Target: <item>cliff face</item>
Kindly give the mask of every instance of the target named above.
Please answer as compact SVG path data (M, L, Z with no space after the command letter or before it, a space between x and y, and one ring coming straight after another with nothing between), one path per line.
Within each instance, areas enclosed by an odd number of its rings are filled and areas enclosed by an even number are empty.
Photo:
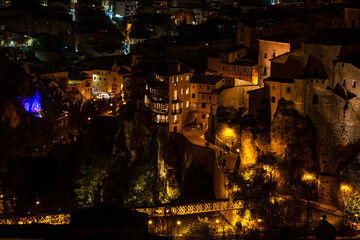
M127 186L122 186L125 192L125 204L131 205L140 205L166 203L176 200L187 201L194 200L198 195L205 196L207 198L212 197L212 181L210 172L212 171L213 163L211 156L214 156L213 152L207 148L192 145L183 135L174 133L170 134L166 125L155 124L150 121L145 113L129 113L121 119L117 131L117 139L114 150L116 160L121 171L118 171L110 177L117 178L113 175L123 175L126 177L120 177L120 186L127 182Z
M271 126L270 136L271 140L270 148L271 150L279 160L287 165L294 176L303 168L313 171L317 169L317 165L314 158L315 154L315 135L314 128L310 120L301 116L295 109L293 103L281 99L280 101Z

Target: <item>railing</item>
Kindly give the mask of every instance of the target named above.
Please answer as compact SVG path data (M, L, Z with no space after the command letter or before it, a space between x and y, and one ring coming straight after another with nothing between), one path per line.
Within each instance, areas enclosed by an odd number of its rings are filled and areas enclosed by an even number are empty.
M155 216L176 215L183 215L203 213L230 210L241 209L243 205L241 201L231 201L226 200L222 201L219 201L200 203L191 204L174 206L162 207L143 208L135 209L139 212L146 213L151 216Z
M0 225L11 225L26 224L37 223L55 225L62 225L69 224L70 222L70 214L51 214L49 215L37 215L25 217L11 218L4 219L0 219Z

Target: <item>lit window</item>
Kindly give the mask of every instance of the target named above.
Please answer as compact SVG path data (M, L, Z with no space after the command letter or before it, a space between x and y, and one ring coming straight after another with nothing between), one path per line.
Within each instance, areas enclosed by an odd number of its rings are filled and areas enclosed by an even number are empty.
M175 124L178 120L178 115L174 115L174 122Z
M189 108L189 101L186 101L186 108Z
M188 96L189 92L189 88L186 89L186 93Z
M183 88L181 88L181 95L183 95Z
M174 90L174 100L177 100L177 90Z

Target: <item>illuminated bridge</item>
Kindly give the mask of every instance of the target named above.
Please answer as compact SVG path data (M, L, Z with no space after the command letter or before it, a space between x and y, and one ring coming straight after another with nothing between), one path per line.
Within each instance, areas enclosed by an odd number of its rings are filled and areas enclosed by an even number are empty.
M174 216L189 215L193 214L208 213L212 212L232 210L239 209L242 207L242 203L239 201L234 202L225 200L211 202L197 203L184 205L170 206L153 207L145 208L139 208L135 209L136 211L148 214L151 217ZM39 214L25 217L9 218L4 218L0 219L0 225L8 225L27 224L36 223L56 225L62 225L69 224L70 220L71 214Z
M146 213L150 216L157 217L163 216L180 215L184 215L204 213L214 212L221 211L233 210L242 208L242 201L235 201L235 202L227 200L221 200L223 201L218 201L201 203L197 203L184 205L170 206L155 207L147 208L141 208L135 209L140 212Z

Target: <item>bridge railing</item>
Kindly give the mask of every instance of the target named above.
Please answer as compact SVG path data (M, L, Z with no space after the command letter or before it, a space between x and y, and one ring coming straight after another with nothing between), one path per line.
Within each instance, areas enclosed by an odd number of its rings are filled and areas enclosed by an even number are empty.
M4 219L0 219L0 225L13 225L26 224L37 223L55 225L60 225L69 224L70 222L70 214L50 214L48 215L36 215L24 217L10 218Z
M146 213L149 215L154 216L177 215L183 215L203 213L230 210L241 209L243 205L241 201L233 201L226 200L222 201L219 201L199 203L189 204L185 205L169 206L155 207L145 208L141 208L135 209L139 212Z

